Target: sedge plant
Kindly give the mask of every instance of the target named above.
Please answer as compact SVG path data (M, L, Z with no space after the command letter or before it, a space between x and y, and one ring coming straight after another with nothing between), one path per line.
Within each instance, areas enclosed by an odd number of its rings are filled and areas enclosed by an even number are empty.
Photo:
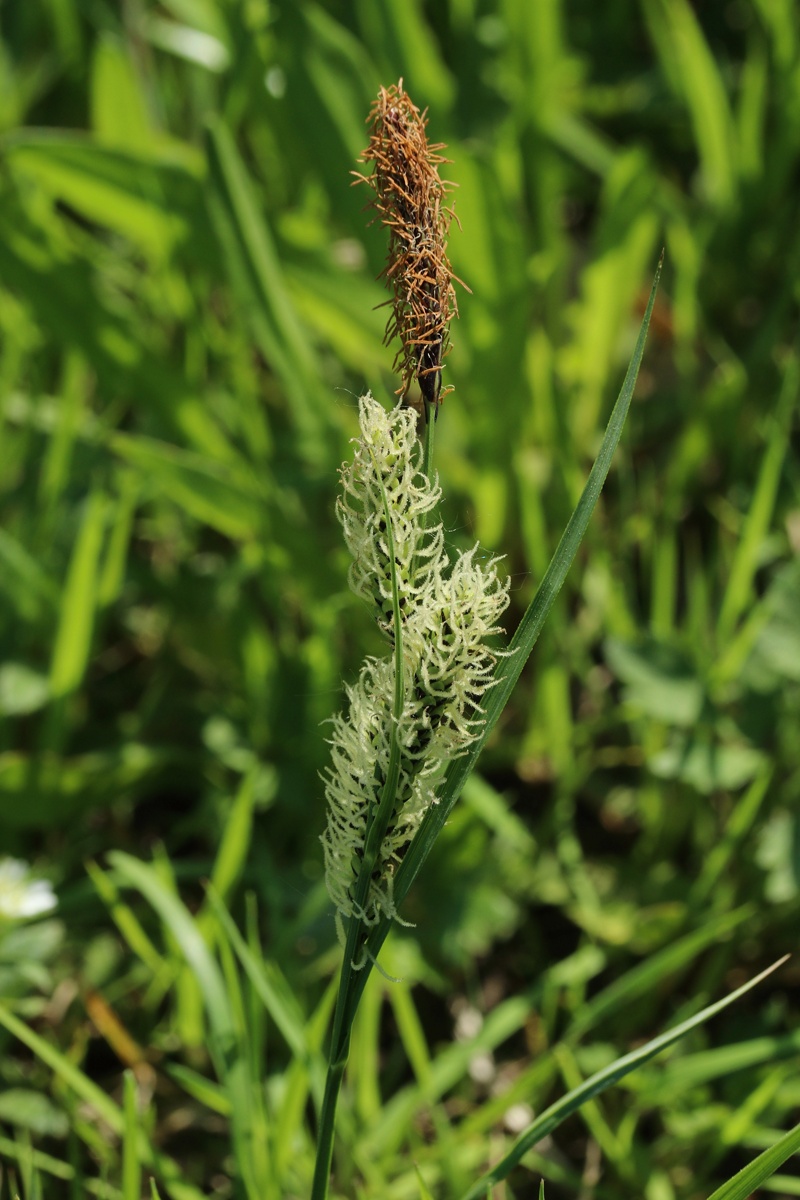
M351 558L349 582L386 638L385 655L367 659L332 724L330 764L324 776L329 819L322 838L327 885L334 907L343 960L331 1033L327 1078L319 1120L312 1200L325 1200L330 1182L337 1102L348 1056L353 1024L364 986L393 922L403 923L401 904L447 819L528 658L574 558L612 462L634 390L661 271L660 261L631 361L588 481L534 598L506 648L496 646L509 593L497 559L476 546L450 559L437 509L442 492L433 465L434 433L443 396L442 376L450 343L450 323L457 310L454 278L447 255L447 238L455 213L447 198L452 186L440 178L444 146L427 142L426 117L412 102L401 82L380 91L369 117L370 141L361 161L373 169L355 178L373 191L372 205L390 238L384 277L392 297L385 341L399 344L394 366L401 378L396 405L388 409L367 393L359 402L359 432L352 460L342 467L337 513ZM666 1047L758 982L754 981L598 1073L537 1118L503 1160L471 1187L463 1200L475 1200L508 1175L527 1150L585 1102ZM766 1178L800 1141L797 1129L753 1164L753 1178ZM717 1193L717 1200L739 1194L735 1180Z
M110 874L92 866L91 878L131 949L156 983L174 978L191 1024L201 1002L206 1014L208 1048L217 1083L181 1063L164 1064L165 1075L227 1125L235 1195L252 1200L284 1193L290 1159L299 1159L290 1195L303 1195L309 1164L297 1150L304 1112L312 1106L318 1115L312 1200L325 1200L330 1184L337 1104L358 1006L390 928L403 921L403 903L508 700L576 555L620 439L642 357L660 272L660 263L627 374L585 487L532 602L507 645L501 641L508 591L500 561L477 546L450 558L437 512L441 491L433 464L434 432L446 426L444 373L457 301L446 243L454 216L447 183L439 177L443 147L428 144L425 120L401 85L381 91L370 117L371 137L363 159L372 169L358 177L372 189L374 210L390 236L385 276L391 293L387 340L397 341L398 400L386 407L367 394L359 404L360 432L351 461L343 467L338 515L352 560L349 580L385 639L385 653L365 662L330 727L331 757L325 777L329 821L322 837L327 881L344 950L330 1036L326 1079L316 1068L328 1007L327 993L307 1027L277 964L262 959L254 909L249 912L246 938L235 925L224 903L245 857L256 796L250 778L244 783L212 873L207 905L195 915L183 904L167 857L148 864L118 850L109 854ZM119 1099L108 1094L65 1052L6 1004L0 1004L0 1030L51 1071L63 1094L74 1098L76 1136L101 1155L103 1178L84 1181L79 1163L63 1162L20 1139L0 1138L0 1160L17 1163L22 1197L45 1195L40 1177L63 1181L73 1195L109 1195L140 1200L147 1171L152 1197L204 1200L196 1181L153 1135L155 1111L136 1091L136 1070L152 1078L152 1063L134 1060ZM571 1114L755 986L763 975L592 1075L533 1118L488 1170L456 1192L461 1200L484 1198ZM744 1200L800 1148L799 1126L786 1134L715 1192L711 1200ZM723 923L712 924L632 971L626 997L636 996L715 937ZM261 1004L290 1050L291 1062L284 1090L262 1087ZM117 891L123 887L135 889L156 913L169 937L163 954ZM240 195L233 145L217 130L212 132L212 171ZM620 1001L617 983L600 996L600 1006ZM591 1026L590 1003L572 1032ZM87 1112L103 1123L99 1133ZM420 1175L420 1195L430 1195Z

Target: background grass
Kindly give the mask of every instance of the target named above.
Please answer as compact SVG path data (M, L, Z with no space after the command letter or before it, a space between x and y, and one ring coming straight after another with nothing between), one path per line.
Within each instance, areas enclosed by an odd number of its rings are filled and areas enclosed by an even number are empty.
M381 345L383 240L349 185L374 93L400 77L449 151L460 222L449 248L463 291L436 444L449 542L504 553L513 582L509 631L527 606L582 487L635 338L661 245L666 269L628 430L582 551L500 728L414 891L384 959L399 985L372 977L363 1000L341 1112L336 1194L364 1197L420 1196L417 1167L434 1196L459 1196L528 1118L587 1075L795 947L800 914L800 508L797 446L800 109L800 16L791 0L691 7L687 0L540 0L356 0L48 2L5 6L0 51L0 710L0 845L55 882L59 917L0 935L0 1159L5 1197L147 1196L153 1174L161 1196L306 1196L313 1164L313 1119L338 950L321 870L323 727L377 636L346 586L346 557L333 515L336 477L365 387L390 401L392 352ZM800 1106L796 964L603 1098L528 1155L506 1194L533 1197L543 1174L549 1197L702 1197L791 1125ZM770 1183L779 1195L800 1195L795 1169Z

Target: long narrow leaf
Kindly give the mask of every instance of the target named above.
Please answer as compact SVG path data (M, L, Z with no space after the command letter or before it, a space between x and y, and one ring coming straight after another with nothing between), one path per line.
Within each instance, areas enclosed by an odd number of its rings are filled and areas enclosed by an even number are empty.
M122 1167L122 1188L123 1200L140 1200L142 1164L139 1152L139 1118L136 1082L132 1072L126 1071L123 1080L123 1101L124 1121Z
M632 358L606 430L600 450L578 504L569 521L542 581L509 646L509 653L498 660L495 685L489 693L484 725L481 735L466 754L453 762L447 773L439 803L429 809L397 872L394 883L394 899L398 909L446 822L485 744L508 700L574 560L605 481L626 419L643 355L648 330L663 263L663 253L658 266ZM367 942L367 952L372 961L376 958L392 924L385 919L376 926ZM361 972L351 999L353 1014L364 985L367 972Z
M109 853L109 860L124 882L140 891L150 903L174 936L200 987L211 1027L210 1049L220 1078L224 1081L231 1101L233 1136L239 1171L255 1196L255 1184L251 1177L252 1161L249 1153L251 1133L251 1099L247 1065L239 1034L219 966L209 951L197 924L181 901L166 888L152 867L120 851Z
M534 1121L517 1141L510 1152L489 1172L479 1179L463 1196L461 1200L477 1200L508 1175L530 1149L547 1136L582 1105L616 1083L636 1068L646 1062L721 1011L756 986L786 961L787 956L721 1000L707 1007L697 1014L598 1072L547 1109ZM777 1159L773 1168L777 1167L783 1159Z
M207 125L206 147L209 166L209 178L206 198L209 212L233 286L245 306L256 339L265 357L280 380L290 404L289 410L305 453L310 462L317 463L323 458L326 403L321 394L312 349L297 317L284 278L279 255L270 231L261 213L255 189L229 130L220 118L213 118Z
M747 1200L759 1186L772 1176L777 1169L792 1155L800 1152L800 1123L779 1140L714 1192L708 1200Z
M116 1135L122 1136L125 1129L125 1117L122 1109L64 1054L34 1031L0 1003L0 1025L20 1041L61 1080L63 1084L92 1109ZM153 1149L143 1128L139 1128L139 1155L144 1165L152 1165L162 1179L169 1195L175 1200L203 1200L202 1194L190 1183L184 1180L181 1170L172 1159ZM49 1171L50 1167L43 1162L42 1168Z
M258 961L239 932L217 891L211 885L207 892L210 909L219 922L253 987L296 1059L310 1063L310 1053L305 1033L301 1011L284 978L274 964L263 964Z

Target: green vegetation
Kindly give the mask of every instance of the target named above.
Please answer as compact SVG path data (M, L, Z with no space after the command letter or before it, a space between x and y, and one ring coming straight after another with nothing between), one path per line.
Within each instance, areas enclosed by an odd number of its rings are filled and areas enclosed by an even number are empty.
M339 1103L332 1197L463 1199L538 1118L498 1195L597 1200L797 1196L800 1033L792 962L623 1078L616 1060L697 1015L796 946L800 915L800 471L797 458L800 106L800 13L790 0L691 7L687 0L541 0L227 0L53 0L6 5L0 49L0 849L54 884L59 908L28 922L0 916L0 1189L2 1200L298 1198L309 1196L341 949L322 875L326 725L365 654L385 652L362 604L347 591L347 556L334 515L338 468L356 431L356 397L367 389L390 403L393 349L382 346L384 241L350 184L376 90L401 78L448 151L459 220L447 249L462 290L435 441L446 535L454 551L480 543L504 554L511 581L510 636L533 599L586 482L635 344L662 245L667 255L637 389L604 492L527 667L411 890L381 954L364 986ZM549 1115L583 1085L587 1101L556 1129ZM601 1095L587 1080L615 1077Z

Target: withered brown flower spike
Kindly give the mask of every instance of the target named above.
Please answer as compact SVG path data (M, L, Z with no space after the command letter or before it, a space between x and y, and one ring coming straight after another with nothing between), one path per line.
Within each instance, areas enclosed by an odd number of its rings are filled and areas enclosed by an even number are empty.
M398 393L406 397L413 380L417 380L424 399L436 412L443 396L441 378L443 360L450 348L449 323L458 313L452 270L446 253L448 232L455 213L445 202L454 185L439 178L439 167L449 161L440 154L445 144L429 144L426 136L427 110L421 113L404 90L402 78L396 86L381 89L367 119L372 134L360 162L375 164L371 175L356 173L356 182L364 182L376 193L371 205L389 231L389 253L383 274L392 293L391 308L384 339L386 345L397 335L401 342L393 368L403 376Z

